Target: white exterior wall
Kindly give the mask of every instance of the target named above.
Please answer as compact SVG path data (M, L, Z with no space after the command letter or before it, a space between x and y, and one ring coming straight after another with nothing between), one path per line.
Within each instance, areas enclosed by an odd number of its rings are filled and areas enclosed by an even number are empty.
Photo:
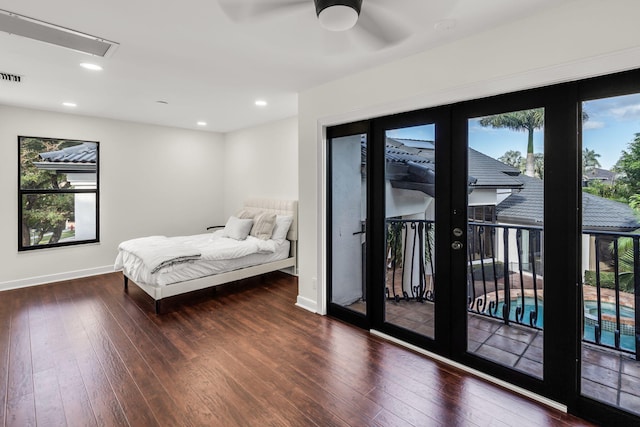
M74 225L75 231L74 240L91 240L96 238L96 206L94 194L79 193L74 195Z
M0 192L3 202L0 212L0 258L0 290L113 271L113 266L119 242L126 239L154 234L183 235L204 232L207 225L223 221L224 177L224 137L220 134L179 129L4 106L0 106ZM17 252L17 170L18 160L17 135L100 141L100 243L22 252Z
M389 181L385 181L386 189L386 217L404 217L418 215L418 219L425 219L425 212L429 202L432 198L425 194L418 191L394 188L391 185Z
M582 257L581 272L580 272L583 283L584 283L584 274L586 270L590 270L591 256L593 254L595 254L595 239L592 239L589 234L582 234L581 242L582 246ZM595 269L595 266L592 268Z
M302 92L299 97L299 181L300 203L299 287L298 304L312 311L325 313L324 300L324 233L324 127L382 115L449 103L640 67L640 26L636 23L640 12L640 3L636 0L578 0L560 4L554 9L442 46Z
M91 240L96 238L96 209L95 196L92 194L79 193L74 195L74 240ZM67 179L75 189L95 189L97 181L96 173L71 173L67 174Z
M497 199L497 191L494 189L474 189L468 196L468 206L476 206L491 205L495 206L498 204Z

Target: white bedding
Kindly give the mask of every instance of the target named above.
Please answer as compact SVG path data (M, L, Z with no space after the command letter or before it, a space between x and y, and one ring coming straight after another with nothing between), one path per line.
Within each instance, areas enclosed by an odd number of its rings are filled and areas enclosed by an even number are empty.
M249 236L246 240L240 241L222 237L222 230L213 233L169 238L181 245L195 249L200 253L200 258L176 264L169 264L152 273L150 268L137 256L129 251L119 250L114 267L117 270L123 269L128 277L137 283L155 286L164 286L193 279L287 258L289 254L290 241L286 240L262 240Z
M117 249L128 252L140 258L147 268L153 273L174 265L190 262L201 257L200 251L192 246L184 244L178 240L169 238L165 236L151 236L128 240L121 243Z

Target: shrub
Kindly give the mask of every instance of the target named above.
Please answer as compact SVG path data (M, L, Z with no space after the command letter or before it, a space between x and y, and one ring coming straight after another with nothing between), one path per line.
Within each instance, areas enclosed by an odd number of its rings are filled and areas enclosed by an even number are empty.
M634 291L634 277L633 273L623 272L618 275L621 291L633 293ZM600 271L600 285L602 288L615 289L615 272L604 272ZM596 277L596 271L590 270L586 270L584 273L584 281L586 285L596 286L597 282Z

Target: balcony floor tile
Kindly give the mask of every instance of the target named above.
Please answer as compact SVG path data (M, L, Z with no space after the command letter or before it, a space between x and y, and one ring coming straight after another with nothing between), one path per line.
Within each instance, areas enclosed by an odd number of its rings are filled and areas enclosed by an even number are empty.
M505 350L499 347L492 346L487 344L483 344L473 353L477 355L501 364L508 367L514 367L519 360L519 356L515 354Z
M535 377L542 378L543 372L543 364L538 362L533 359L528 359L530 358L522 357L515 366L515 368L530 375Z
M628 409L637 414L640 414L640 397L634 395L621 392L620 395L620 399L619 406L624 407L622 408Z
M503 324L494 334L499 335L527 344L531 343L537 334L537 330L526 329L517 325L508 326Z
M617 405L617 398L618 390L614 388L610 387L591 381L587 379L583 378L581 383L583 395L611 405Z
M512 339L496 333L492 335L488 340L487 338L486 344L490 345L508 352L518 356L522 355L527 348L527 344L517 340Z
M635 377L640 381L640 362L633 360L625 358L626 359L622 359L622 372L627 375Z

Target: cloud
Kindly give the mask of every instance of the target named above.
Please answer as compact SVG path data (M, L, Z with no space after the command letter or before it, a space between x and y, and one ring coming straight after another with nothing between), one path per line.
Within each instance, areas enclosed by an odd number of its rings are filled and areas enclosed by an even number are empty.
M636 104L628 105L612 109L611 112L614 116L620 119L629 119L640 118L640 104Z
M592 120L587 121L583 123L583 128L584 130L588 130L604 128L605 126L605 122Z

